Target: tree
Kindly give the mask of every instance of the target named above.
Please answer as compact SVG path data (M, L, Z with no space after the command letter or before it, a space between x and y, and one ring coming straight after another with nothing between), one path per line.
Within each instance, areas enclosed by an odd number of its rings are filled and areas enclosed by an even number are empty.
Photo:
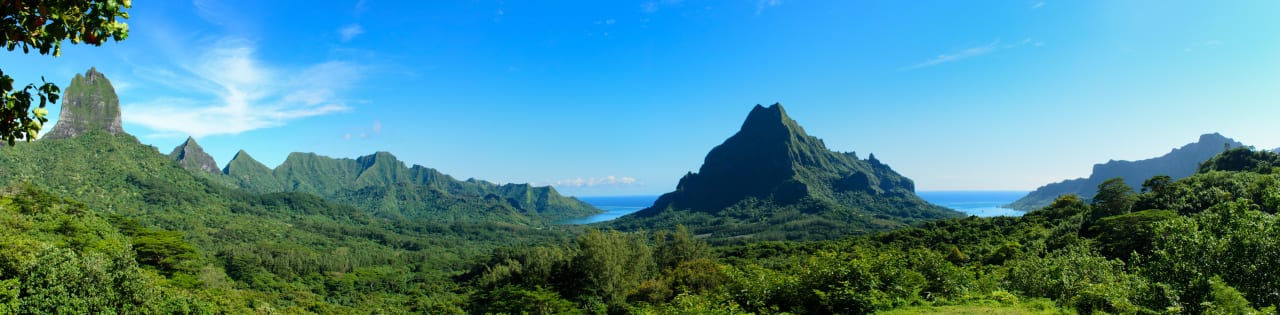
M121 41L128 37L128 25L116 19L128 19L128 13L124 10L131 7L131 0L0 0L0 36L4 41L4 47L10 51L20 48L24 54L34 51L42 55L60 56L62 42L69 39L72 44L84 43L97 46L108 40ZM18 139L30 141L36 137L47 119L48 112L45 108L48 103L56 103L59 97L60 90L55 84L42 80L41 85L29 84L19 90L14 88L14 79L0 70L0 94L4 100L0 107L0 137L11 145ZM32 109L33 99L38 99L37 107Z

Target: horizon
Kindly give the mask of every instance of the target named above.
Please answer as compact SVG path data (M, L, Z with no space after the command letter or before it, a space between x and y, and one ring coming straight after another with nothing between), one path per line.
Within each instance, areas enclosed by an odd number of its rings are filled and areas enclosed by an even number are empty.
M558 192L577 197L658 195L673 190L681 175L697 171L707 152L737 131L753 105L782 103L790 116L832 150L876 157L916 183L917 191L1028 191L1050 183L1087 176L1095 163L1153 158L1214 132L1258 148L1280 148L1280 128L1268 120L1280 113L1273 100L1280 99L1280 47L1280 23L1258 12L1276 12L1280 3L1102 2L1013 1L976 7L960 3L808 3L800 2L640 1L624 3L400 3L379 1L223 3L198 0L139 4L130 10L130 39L97 47L68 44L59 58L11 53L5 70L23 85L43 77L65 89L73 76L94 66L111 80L121 99L125 131L164 154L191 136L223 167L241 149L273 169L292 151L349 159L386 150L407 164L434 168L455 178L554 186ZM62 103L50 107L50 131Z

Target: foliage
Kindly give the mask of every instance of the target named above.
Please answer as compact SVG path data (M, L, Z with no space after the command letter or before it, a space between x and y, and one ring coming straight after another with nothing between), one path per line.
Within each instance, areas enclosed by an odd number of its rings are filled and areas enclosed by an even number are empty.
M230 176L187 170L131 137L95 131L68 139L54 139L0 149L1 183L0 195L0 313L312 313L705 314L860 314L884 312L937 313L1246 313L1280 303L1279 283L1280 221L1274 213L1280 204L1280 174L1214 170L1181 179L1153 178L1137 194L1122 181L1108 181L1090 204L1076 195L1061 196L1048 206L1020 217L962 218L923 222L889 231L848 236L848 230L822 232L822 228L893 227L903 224L890 216L859 219L855 212L829 211L835 203L808 197L783 207L774 200L749 198L717 213L670 212L656 231L581 230L574 227L532 225L519 217L450 210L458 219L390 213L355 200L391 200L431 205L509 205L498 210L533 209L545 199L523 187L428 179L426 170L407 171L384 154L350 164L313 159L291 167L295 173L310 168L318 176L354 165L355 180L337 175L314 178L308 185L346 191L323 197L300 191L256 193L228 185ZM491 190L495 200L477 202L450 182L532 195L530 207ZM423 193L388 193L389 199L374 192L418 189ZM346 190L351 182L364 184L358 192ZM676 222L698 222L688 229ZM401 182L406 174L423 176Z
M1280 166L1280 153L1273 152L1268 150L1257 150L1247 147L1237 147L1226 151L1219 155L1207 160L1201 164L1198 170L1199 173L1207 173L1213 171L1224 171L1249 172L1263 174L1271 174L1276 173L1276 168Z
M1206 305L1205 314L1223 315L1230 314L1253 314L1257 311L1250 307L1248 300L1237 290L1224 283L1221 278L1215 276L1209 279L1209 297L1202 305Z
M135 267L155 274L168 285L191 291L192 298L209 303L215 309L233 312L248 305L279 310L291 309L333 313L379 308L448 310L463 304L450 297L464 292L448 280L451 275L464 271L469 260L501 246L520 246L569 238L571 233L500 222L446 223L418 220L385 220L365 211L308 194L294 193L255 194L220 184L206 172L187 171L130 136L94 131L71 138L46 140L0 149L0 164L5 165L0 180L5 186L29 183L37 189L85 202L76 212L100 214L114 218L95 228L85 228L82 220L69 220L49 229L70 231L107 231L132 249L128 259ZM70 241L63 245L74 249L96 246L94 241Z
M1243 293L1245 298L1261 305L1280 305L1280 271L1280 260L1275 259L1276 253L1280 253L1280 220L1274 215L1258 211L1245 199L1218 205L1211 209L1191 216L1167 220L1156 226L1152 253L1144 271L1153 280L1169 284L1180 293L1180 299L1189 310L1198 311L1200 302L1207 299L1212 277L1217 276L1227 284Z
M74 45L83 42L97 47L107 40L123 41L128 35L128 25L116 19L128 19L128 13L124 11L131 6L131 1L99 0L75 1L28 0L7 2L0 6L0 33L5 49L11 51L20 48L24 54L33 50L42 55L60 56L62 42L69 39ZM46 103L57 103L59 88L52 83L44 82L40 85L30 84L15 90L14 79L0 70L0 94L3 98L0 108L0 138L13 146L16 139L34 140L47 119ZM32 109L33 96L39 100Z

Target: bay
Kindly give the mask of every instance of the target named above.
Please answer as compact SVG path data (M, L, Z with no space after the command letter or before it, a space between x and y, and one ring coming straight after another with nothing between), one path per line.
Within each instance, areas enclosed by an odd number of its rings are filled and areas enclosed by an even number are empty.
M921 197L932 203L959 211L967 214L981 217L1004 216L1021 216L1024 212L1000 207L1014 201L1027 194L1027 191L922 191L917 193ZM562 224L588 224L608 221L643 209L651 205L660 196L654 195L643 195L639 196L620 196L576 197L582 201L605 211L602 213L586 217L565 220L557 223Z

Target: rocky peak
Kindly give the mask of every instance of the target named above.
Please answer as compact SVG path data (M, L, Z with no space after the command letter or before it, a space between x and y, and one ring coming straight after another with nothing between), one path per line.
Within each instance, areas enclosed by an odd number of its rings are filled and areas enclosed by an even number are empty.
M168 157L176 161L185 168L201 170L216 173L220 172L213 157L206 153L192 137L188 137L188 139L176 147Z
M62 98L63 102L59 116L55 126L42 138L49 139L71 138L93 130L102 130L112 134L123 134L119 102L114 89L108 79L93 67L82 75L78 73L64 91Z
M779 204L789 204L808 196L824 195L819 198L836 199L832 194L846 191L879 194L890 192L905 196L912 195L913 184L872 157L867 161L858 160L854 154L839 153L829 150L821 140L807 134L797 122L791 119L779 103L767 107L758 104L751 110L739 131L708 153L698 173L689 173L679 181L677 191L661 198L655 206L671 205L676 208L714 211L731 205L745 198L771 200Z

